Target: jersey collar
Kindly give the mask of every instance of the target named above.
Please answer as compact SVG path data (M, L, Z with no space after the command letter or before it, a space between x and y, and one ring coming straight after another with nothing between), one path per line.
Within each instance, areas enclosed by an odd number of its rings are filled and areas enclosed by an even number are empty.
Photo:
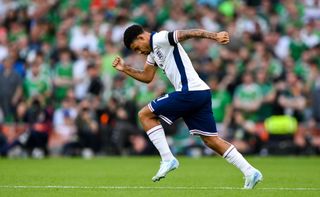
M150 39L149 43L150 42L151 51L153 51L153 35L157 32L151 32Z

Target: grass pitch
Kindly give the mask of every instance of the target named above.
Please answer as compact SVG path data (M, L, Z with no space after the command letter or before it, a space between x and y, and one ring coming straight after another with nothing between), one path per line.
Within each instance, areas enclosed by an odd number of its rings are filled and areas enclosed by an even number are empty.
M264 158L256 157L249 157L248 160L255 166L261 170L264 176L264 181L257 185L256 189L248 191L241 189L244 181L240 172L235 168L219 157L208 157L196 159L182 157L178 157L181 166L159 182L153 183L151 179L158 169L159 165L159 157L103 157L90 160L85 160L78 158L54 158L41 160L25 159L0 159L0 197L55 196L74 196L78 197L83 196L123 196L127 197L138 196L167 196L182 197L194 196L198 197L217 196L298 196L320 196L320 157L268 157Z

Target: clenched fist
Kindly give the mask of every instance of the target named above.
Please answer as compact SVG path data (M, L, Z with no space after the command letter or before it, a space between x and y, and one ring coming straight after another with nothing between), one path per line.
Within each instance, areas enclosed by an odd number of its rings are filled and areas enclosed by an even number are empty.
M113 62L112 64L114 68L115 68L120 71L124 71L125 68L124 61L121 57L117 56Z
M216 34L216 41L221 44L225 44L229 43L230 39L229 41L229 33L225 31L223 31Z

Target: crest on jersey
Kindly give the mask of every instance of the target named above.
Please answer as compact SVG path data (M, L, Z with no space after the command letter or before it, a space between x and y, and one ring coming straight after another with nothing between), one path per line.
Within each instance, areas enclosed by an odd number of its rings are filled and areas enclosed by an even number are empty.
M155 47L154 52L154 53L158 60L163 62L165 59L164 55L160 48L159 47Z

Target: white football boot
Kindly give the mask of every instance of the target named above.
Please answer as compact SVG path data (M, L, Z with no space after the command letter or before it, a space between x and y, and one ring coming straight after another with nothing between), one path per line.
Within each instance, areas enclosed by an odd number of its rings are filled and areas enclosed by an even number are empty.
M153 182L159 181L163 178L165 178L165 177L169 172L178 168L179 167L179 163L177 159L175 157L174 159L167 161L161 161L160 168L157 173L152 179Z
M263 177L261 172L259 170L255 169L254 169L253 173L250 175L245 177L245 180L244 189L253 189L258 182L262 181Z

